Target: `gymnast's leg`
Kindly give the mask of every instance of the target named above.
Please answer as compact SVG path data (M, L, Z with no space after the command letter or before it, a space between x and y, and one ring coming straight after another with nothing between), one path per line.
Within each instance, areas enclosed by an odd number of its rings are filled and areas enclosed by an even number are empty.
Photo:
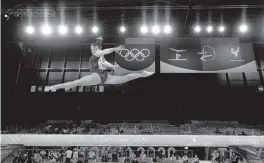
M85 76L80 79L69 82L64 83L52 86L46 88L45 91L51 91L49 90L56 91L58 89L64 89L68 90L75 87L80 86L89 86L96 85L101 83L101 79L99 75L97 73L93 73L89 75L87 75Z
M120 84L125 83L129 81L144 77L146 77L150 76L154 74L154 72L150 72L144 71L141 73L131 73L124 76L114 76L108 75L108 77L106 81L105 80L105 84Z

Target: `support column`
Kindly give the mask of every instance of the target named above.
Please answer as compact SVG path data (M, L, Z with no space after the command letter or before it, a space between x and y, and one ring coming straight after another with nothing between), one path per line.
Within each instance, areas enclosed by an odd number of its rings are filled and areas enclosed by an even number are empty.
M64 83L65 78L65 74L67 61L67 49L66 47L64 54L64 62L62 70L62 76L61 83Z
M80 61L79 66L79 70L78 74L79 72L78 77L80 80L81 76L81 72L82 64L83 54L83 50L81 46L81 50ZM76 91L79 92L80 87L78 86Z
M42 88L43 93L44 92L45 86L48 85L49 75L50 69L49 71L50 67L52 55L51 52L51 48L49 48L49 52L48 63L46 70L46 77L45 82Z

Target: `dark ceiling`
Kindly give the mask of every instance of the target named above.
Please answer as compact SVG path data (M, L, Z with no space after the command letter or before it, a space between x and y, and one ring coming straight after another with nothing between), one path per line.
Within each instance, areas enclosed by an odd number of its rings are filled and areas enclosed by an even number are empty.
M39 0L19 0L13 1L7 0L3 0L2 3L2 8L23 7L27 6L28 5L36 6L40 6L44 3L47 3L53 5L63 3L68 6L74 6L91 7L95 6L108 7L113 6L117 7L124 6L143 6L141 5L149 6L158 5L162 6L166 5L175 6L187 6L191 3L192 6L205 6L226 5L264 5L264 1L262 0L75 0L77 1L69 0L60 1L58 0L51 0L47 1Z

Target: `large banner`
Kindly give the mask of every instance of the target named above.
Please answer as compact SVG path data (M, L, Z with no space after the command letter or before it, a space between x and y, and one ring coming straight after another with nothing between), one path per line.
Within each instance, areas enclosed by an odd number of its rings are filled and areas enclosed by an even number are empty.
M160 50L160 63L161 73L195 73L199 72L203 73L234 72L256 72L256 64L255 62L253 48L251 43L240 43L238 38L202 38L200 39L178 39L170 43L165 43L161 45Z
M155 40L153 39L137 38L124 38L126 39L121 39L117 41L117 46L121 44L121 45L125 46L125 49L115 54L115 61L120 67L117 68L114 73L116 75L124 75L128 73L135 72L140 72L144 71L155 72Z

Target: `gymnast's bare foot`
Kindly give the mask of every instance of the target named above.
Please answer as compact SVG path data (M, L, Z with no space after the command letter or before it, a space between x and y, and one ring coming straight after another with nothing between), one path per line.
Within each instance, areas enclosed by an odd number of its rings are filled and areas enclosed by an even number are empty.
M154 72L143 71L142 74L143 77L146 77L150 76L154 74Z

